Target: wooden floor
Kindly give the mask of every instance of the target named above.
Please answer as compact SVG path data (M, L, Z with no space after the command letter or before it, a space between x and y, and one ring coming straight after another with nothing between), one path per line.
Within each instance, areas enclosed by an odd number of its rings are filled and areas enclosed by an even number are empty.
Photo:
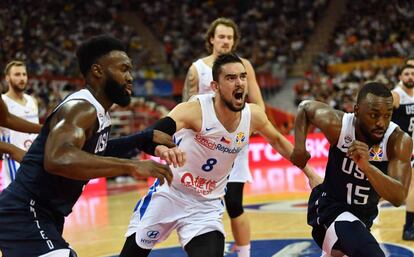
M67 220L64 236L76 251L80 257L88 257L117 256L124 242L124 236L131 213L139 197L146 191L136 189L131 191L114 193L103 197L83 198L77 205L74 212ZM247 207L247 212L250 219L253 240L272 239L310 238L310 228L306 223L306 202L309 191L297 190L272 192L247 188L244 202ZM414 249L414 242L401 241L401 232L404 219L404 208L382 208L377 223L373 227L373 233L379 241L396 244L410 249ZM158 246L161 247L178 246L177 236L174 232L167 241ZM225 215L224 222L227 233L226 241L233 241L229 225L229 218ZM315 255L274 255L269 256L317 256ZM389 255L392 256L414 256L411 252L407 255ZM128 187L137 188L134 184ZM257 211L258 206L263 208ZM120 189L127 187L121 186Z

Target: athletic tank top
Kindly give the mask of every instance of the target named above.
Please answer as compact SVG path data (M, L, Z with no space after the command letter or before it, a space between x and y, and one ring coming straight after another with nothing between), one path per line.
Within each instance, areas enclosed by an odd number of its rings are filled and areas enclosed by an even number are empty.
M325 179L322 185L323 191L327 192L327 197L339 203L347 204L355 214L364 216L367 213L373 213L367 210L372 210L376 213L377 205L379 200L379 196L370 183L365 175L351 159L346 156L349 146L355 139L355 126L354 128L355 117L353 113L345 113L342 120L342 127L339 139L336 145L330 146L328 161L325 175ZM395 123L391 122L384 135L384 137L380 144L372 146L369 150L370 158L370 163L380 169L383 173L387 174L388 168L387 145L389 138L397 126Z
M103 155L105 151L111 125L110 115L86 88L70 95L62 101L60 105L56 107L52 113L47 119L38 136L25 156L17 173L15 181L6 189L20 197L32 199L57 214L67 216L71 211L73 206L82 193L84 187L88 182L88 180L79 180L71 179L49 173L44 168L44 153L46 141L50 131L49 125L51 118L62 105L67 102L73 100L86 100L96 108L96 112L99 125L95 132L85 143L82 150L97 155Z
M186 152L186 164L182 167L176 168L172 168L174 176L173 180L172 187L184 193L184 195L191 195L203 199L213 199L218 198L224 195L228 177L230 173L234 160L243 147L248 147L250 128L250 109L248 105L241 111L241 118L237 129L233 132L228 132L219 121L216 115L213 104L213 94L204 94L202 95L196 95L193 99L198 99L201 107L202 115L202 125L200 133L189 129L182 129L174 134L174 139L179 148Z
M197 61L193 63L197 71L199 80L198 88L199 88L198 94L213 93L210 84L213 79L212 74L212 68L207 65L202 59L198 59Z
M399 125L400 128L407 133L412 137L413 136L414 126L414 97L409 96L401 87L397 85L392 91L397 93L400 97L400 104L398 108L393 110L392 121Z
M3 100L7 106L9 112L21 118L34 123L39 123L38 108L32 96L25 94L23 96L26 101L25 105L20 104L8 96L6 95L2 95ZM4 139L3 141L16 145L18 147L27 151L35 138L36 138L37 134L32 134L19 132L5 128L1 128L1 132Z
M33 97L29 95L25 94L23 96L26 101L27 102L23 105L17 102L13 99L6 95L1 96L7 107L9 112L25 120L29 121L33 123L39 123L38 108L36 103ZM37 136L37 134L20 132L13 130L7 128L1 127L1 141L7 142L12 144L26 151L29 149L32 143ZM16 161L10 158L9 154L3 154L3 165L2 170L3 174L10 174L12 180L14 176L20 164Z

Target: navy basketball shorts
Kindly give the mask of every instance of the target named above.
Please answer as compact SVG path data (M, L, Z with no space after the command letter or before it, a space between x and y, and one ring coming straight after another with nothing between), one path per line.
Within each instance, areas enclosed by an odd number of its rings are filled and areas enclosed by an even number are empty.
M68 243L62 237L64 217L55 215L45 208L41 206L33 199L25 199L11 193L6 189L0 195L0 246L3 256L37 256L58 251L59 252L63 251L58 249L67 249L68 255L70 251Z

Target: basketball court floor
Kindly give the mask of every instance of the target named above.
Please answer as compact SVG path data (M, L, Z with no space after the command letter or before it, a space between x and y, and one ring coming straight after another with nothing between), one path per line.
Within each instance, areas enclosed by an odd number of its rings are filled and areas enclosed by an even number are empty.
M307 198L309 194L305 178L299 172L294 178L287 172L293 172L297 169L293 167L280 168L258 169L252 171L256 181L245 189L245 207L251 223L252 239L252 257L320 257L320 250L311 239L310 228L306 223L306 214ZM82 197L67 220L64 236L76 251L80 257L99 257L118 256L124 242L124 234L128 225L130 216L137 201L147 190L146 183L132 183L119 185L114 184L110 185L107 195L102 196ZM379 217L372 230L374 235L383 245L387 256L397 257L414 257L414 243L401 240L402 227L404 220L404 207L396 208L384 203L381 208ZM177 235L173 232L169 239L153 250L150 256L166 256L171 257L186 256L179 246ZM226 256L237 256L231 251L233 239L231 233L228 217L225 213L224 220L226 231ZM276 174L280 171L285 174Z

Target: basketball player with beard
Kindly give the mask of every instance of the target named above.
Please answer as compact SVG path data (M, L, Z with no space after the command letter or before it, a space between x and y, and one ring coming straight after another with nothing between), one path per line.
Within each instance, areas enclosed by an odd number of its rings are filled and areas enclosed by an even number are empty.
M359 256L386 257L377 241L370 232L370 228L379 211L377 207L379 199L383 198L395 206L400 206L406 199L411 178L411 167L410 160L413 147L412 139L391 120L393 109L393 98L391 92L383 84L376 82L369 82L360 89L354 109L354 113L346 113L334 109L323 103L315 101L304 101L299 105L295 125L295 148L291 157L292 162L299 167L303 167L310 157L304 146L310 124L318 127L330 143L329 156L323 183L312 190L308 205L308 224L312 226L312 235L314 239L324 252L324 256L342 256L355 257Z
M90 179L101 177L110 177L127 173L135 177L157 177L162 184L165 180L170 183L172 179L172 173L168 166L151 161L142 161L117 158L108 156L119 156L136 148L158 156L175 166L183 165L184 155L175 148L171 149L158 143L174 146L169 135L151 129L125 137L114 139L108 139L111 125L108 109L115 103L124 106L129 105L132 87L131 62L122 43L113 37L101 35L89 39L82 43L77 51L79 65L86 82L85 88L70 95L59 104L48 117L38 136L24 157L15 179L0 195L0 249L4 256L45 256L52 257L77 256L62 236L64 220L71 212L83 189Z
M5 79L8 85L8 90L5 94L1 96L9 112L26 120L33 123L39 123L38 109L38 105L35 98L25 93L24 92L27 86L28 78L26 66L23 62L14 60L7 64L5 70ZM26 133L20 132L6 128L0 128L1 137L1 141L12 144L17 147L25 151L27 151L35 138L38 135L34 133ZM3 178L3 187L7 187L15 177L17 169L18 169L20 160L13 159L10 155L4 153L3 158L2 172Z
M222 198L224 194L231 168L238 153L248 146L250 133L258 132L285 158L289 157L293 148L289 141L275 129L269 121L263 109L255 104L246 104L245 100L247 93L247 72L242 60L235 54L230 53L220 55L215 59L212 69L213 78L211 86L215 94L204 94L195 96L193 100L179 104L164 118L158 121L153 127L173 135L179 149L184 149L188 160L183 167L172 168L174 175L171 186L161 185L156 181L147 194L136 205L126 234L127 238L122 251L119 257L147 257L154 246L167 238L173 230L177 230L181 245L189 257L223 257L224 251L224 231L222 220L224 209Z
M240 38L240 33L237 25L232 19L220 17L214 20L210 25L205 35L205 46L210 55L199 59L192 64L188 71L185 82L183 92L183 101L188 101L192 95L214 93L210 85L212 78L212 67L214 62L220 54L223 54L236 51ZM236 159L228 180L225 198L226 207L231 223L231 227L235 243L235 247L238 257L250 257L250 225L248 217L243 208L243 191L245 183L251 183L253 180L249 169L248 156L248 148L244 148L240 153ZM248 102L256 104L265 110L265 106L252 64L246 58L241 58L247 73ZM306 174L309 179L310 185L313 187L321 182L321 178L309 169Z
M407 64L400 69L399 79L400 81L396 87L392 90L394 111L392 117L392 121L399 125L401 129L408 133L413 139L414 123L414 66ZM406 220L403 229L403 234L402 236L403 240L414 240L414 189L413 191L414 184L413 180L414 176L412 176L411 185L406 201ZM414 161L412 161L412 165L414 165ZM409 63L408 59L407 63Z

